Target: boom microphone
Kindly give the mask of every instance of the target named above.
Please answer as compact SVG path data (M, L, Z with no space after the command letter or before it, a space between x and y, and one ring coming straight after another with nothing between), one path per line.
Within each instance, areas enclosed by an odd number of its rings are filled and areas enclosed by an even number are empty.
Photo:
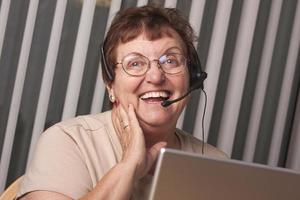
M200 76L199 80L193 85L190 88L184 95L176 99L172 100L164 100L161 104L161 106L166 107L170 106L172 104L181 100L191 93L193 91L200 88L204 89L203 88L203 82L205 78L206 80L207 75L204 71Z

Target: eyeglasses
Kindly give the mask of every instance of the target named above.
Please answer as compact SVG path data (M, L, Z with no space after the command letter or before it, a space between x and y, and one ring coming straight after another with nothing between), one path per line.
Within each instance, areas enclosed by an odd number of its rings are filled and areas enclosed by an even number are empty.
M150 69L151 65L150 65L152 61L156 61L158 65L158 66L164 73L169 74L177 74L181 72L185 69L187 61L187 60L183 55L176 53L171 53L163 55L158 59L153 60L151 61L146 57L141 54L135 53L131 53L123 58L121 63L120 61L114 65L121 64L123 69L128 75L135 76L142 76L146 74L149 69Z

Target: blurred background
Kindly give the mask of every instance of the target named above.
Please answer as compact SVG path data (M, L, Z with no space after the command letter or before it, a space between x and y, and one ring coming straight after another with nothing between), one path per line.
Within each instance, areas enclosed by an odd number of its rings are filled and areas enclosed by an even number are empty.
M205 141L223 150L233 159L287 168L300 171L300 101L299 97L300 59L299 47L300 41L300 3L295 0L151 0L34 0L0 0L0 164L0 192L15 179L23 174L30 159L39 135L47 128L57 122L71 117L108 110L108 99L101 77L101 70L99 62L99 48L113 16L118 10L130 7L146 5L151 3L166 7L175 7L181 10L192 25L198 37L195 44L204 69L208 74L208 78L205 82L205 87L208 97L205 119ZM199 90L192 94L190 102L178 121L178 126L201 139L202 131L201 123L205 99Z

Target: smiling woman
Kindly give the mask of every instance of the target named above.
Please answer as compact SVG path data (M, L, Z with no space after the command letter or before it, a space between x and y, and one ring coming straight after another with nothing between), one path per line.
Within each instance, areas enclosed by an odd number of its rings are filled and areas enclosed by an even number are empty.
M158 141L163 140L173 135L177 120L182 110L186 104L186 99L171 106L166 108L161 106L162 99L156 98L144 98L152 93L159 94L161 93L169 99L174 99L179 97L187 91L189 86L189 75L187 66L183 63L177 68L182 69L174 74L165 73L159 62L148 62L147 71L144 75L138 77L129 75L121 68L116 68L115 71L116 75L114 80L108 87L109 93L115 97L125 109L129 103L133 104L141 126L146 136L157 136ZM133 40L119 45L116 51L116 59L120 60L132 53L138 53L147 57L153 60L163 57L169 53L178 53L183 54L185 46L180 45L183 43L179 36L174 33L174 37L167 37L167 36L151 41L150 41L144 33Z
M186 98L167 107L161 105L162 101L176 99L184 95L194 83L202 86L203 78L199 79L198 74L201 70L193 44L194 36L192 28L176 9L160 8L149 6L133 8L118 12L113 22L102 47L102 68L103 76L112 106L112 110L100 114L82 116L58 123L44 132L38 143L35 155L29 168L24 177L23 182L18 193L18 198L25 199L146 199L155 168L154 164L161 148L166 147L201 154L203 145L207 156L226 158L224 153L213 147L176 128L177 121L189 98Z

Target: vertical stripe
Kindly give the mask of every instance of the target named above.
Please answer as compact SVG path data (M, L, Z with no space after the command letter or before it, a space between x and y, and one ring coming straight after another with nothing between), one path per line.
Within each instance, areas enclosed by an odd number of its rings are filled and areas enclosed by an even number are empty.
M33 129L31 139L29 154L27 161L29 163L35 148L35 145L39 136L42 132L44 128L48 106L55 68L60 40L62 29L63 22L67 1L68 0L59 0L56 5L54 18L53 23L47 55L45 65L40 92L39 95L39 99L35 116Z
M96 85L95 88L93 101L92 106L91 113L95 114L96 113L103 112L107 111L111 109L111 107L105 85L102 79L102 70L103 69L99 68ZM99 65L101 66L100 63ZM98 100L99 98L99 102Z
M169 8L176 8L177 0L165 0L165 2L164 7Z
M224 110L220 126L220 132L217 145L220 149L224 150L228 155L231 155L232 147L237 120L240 106L244 83L246 75L251 45L257 14L259 4L258 0L253 1L245 1L243 8L237 41L233 59L232 67L231 76L228 83L228 88L224 104Z
M231 70L235 47L238 31L238 27L240 23L241 14L242 14L243 1L238 0L234 0L231 10L230 17L227 34L225 43L224 52L222 59L221 69L220 74L218 81L217 91L215 96L215 100L212 114L211 119L211 123L209 126L209 132L207 141L213 145L217 144L218 137L220 130L221 117L223 112L223 108L228 85L228 82Z
M294 124L292 131L292 136L290 141L291 141L289 148L288 158L287 163L287 167L290 168L297 170L300 170L300 161L299 157L300 153L300 134L299 136L300 128L300 95L299 95L300 93L298 93L298 101L296 111L296 115L294 119Z
M94 92L91 110L91 113L98 113L102 111L103 101L105 93L105 89L106 89L102 79L102 76L101 63L99 63L99 67L98 72L97 79ZM104 32L107 32L115 13L120 9L121 5L121 1L119 0L113 0L111 3L111 5L108 16L109 16L107 22L106 27L106 31Z
M163 7L164 3L165 0L148 0L148 5L154 5L159 7Z
M7 128L8 117L12 99L13 91L17 70L18 63L22 45L23 36L25 28L26 19L29 3L28 1L13 1L10 5L9 15L7 21L4 39L3 46L0 59L0 155L2 154L2 150L4 142L5 132Z
M8 119L7 128L5 134L4 145L1 157L2 161L0 165L0 178L1 182L0 185L0 191L2 191L5 185L8 170L9 162L12 150L13 141L15 133L16 125L21 101L21 97L23 89L25 78L28 60L31 44L33 32L37 11L39 0L31 0L29 6L28 12L22 45L19 61L18 63L16 79L14 87L12 99Z
M180 10L180 11L187 20L189 18L192 11L191 10L191 0L187 0L185 1L176 1L175 7ZM184 124L186 108L184 108L182 112L177 121L176 127L182 129L184 129ZM170 3L166 1L165 4L168 4ZM164 6L167 7L166 5ZM188 131L187 129L186 131Z
M206 0L192 0L190 13L189 17L189 21L195 32L196 37L198 37L200 32L201 25L204 11L205 1ZM196 46L197 46L197 43L193 44Z
M191 13L191 8L192 0L186 0L184 1L177 1L176 8L180 10L183 15L183 17L186 17L184 18L189 19L190 11Z
M75 1L70 1L68 0L67 3L65 16L63 20L63 27L59 47L55 69L50 96L47 113L46 120L44 127L47 128L60 121L62 116L63 109L67 88L68 82L68 78L70 73L73 56L79 24L81 14L82 6L81 2Z
M80 91L80 87L84 68L84 64L86 57L90 33L91 31L92 21L94 13L96 2L95 0L91 1L84 1L80 20L78 33L72 62L72 66L68 84L65 102L63 110L63 114L62 119L70 118L75 116Z
M29 150L29 145L31 140L33 124L35 116L42 79L49 42L50 35L56 1L40 1L38 7L30 51L22 94L21 101L14 139L7 180L8 184L24 173ZM51 24L43 28L39 28L46 24Z
M191 0L186 0L188 1L177 1L175 5L176 8L180 10L180 11L183 15L184 18L185 16L187 20L188 19L190 15L191 11ZM184 108L184 109L179 117L179 119L177 121L176 127L181 129L185 129L187 131L189 131L184 128L184 127L183 123L184 124L186 108ZM167 2L166 2L164 3L169 3ZM191 131L190 133L192 133Z
M297 74L296 78L298 78L297 95L297 100L294 115L293 122L291 130L291 138L290 138L288 147L287 152L288 150L286 165L287 168L295 169L300 171L300 133L300 84L300 80L299 82L300 74L300 68L298 67L297 70ZM300 63L300 51L298 54L298 58L297 67ZM297 16L299 20L299 7L298 5L297 12Z
M287 106L288 108L286 121L285 119L285 126L283 135L280 147L276 147L280 149L280 153L278 161L277 166L282 167L288 167L287 163L289 148L290 142L291 144L293 126L295 115L296 114L297 100L298 95L300 86L300 68L296 67L294 73L294 75L289 78L293 79L293 83L291 88L289 88L292 92ZM298 51L297 62L295 66L300 66L300 48ZM299 159L299 157L297 158L295 159Z
M0 13L0 55L1 55L3 44L4 37L5 33L6 27L8 16L10 4L11 0L7 0L5 1L1 4Z
M271 63L271 67L270 72L268 79L268 83L264 101L262 114L260 124L254 156L254 161L261 163L267 163L270 145L273 134L276 113L277 113L280 91L282 86L283 74L287 58L287 55L292 28L296 5L296 2L292 0L288 1L283 1L281 13L277 35Z
M214 0L212 1L207 1L204 8L204 11L202 19L201 29L199 35L198 43L197 48L198 55L200 59L201 65L201 69L205 71L206 61L208 53L212 35L213 27L216 11L218 1ZM202 123L200 123L202 119L202 115L204 111L203 107L199 108L199 110L198 110L194 108L198 108L201 91L200 90L196 90L196 91L192 93L189 103L186 109L186 114L185 112L186 117L183 128L187 131L195 134L199 134L202 135L202 129L201 130L200 132L195 132L194 129L195 125L201 125L201 128L202 127ZM196 115L197 117L197 112L201 116L200 121L195 121ZM187 120L187 117L192 119L194 120Z
M266 76L267 78L270 70L273 49L274 49L276 33L278 26L282 1L283 0L277 0L272 3L270 13L269 21L267 29L266 38L262 54L262 58L259 69L253 103L252 107L252 111L250 117L249 126L246 138L246 141L244 149L243 160L250 162L253 160L256 142L258 131L259 126L259 122L261 117L263 106L264 95L266 91L267 81Z
M138 0L137 3L137 7L140 7L148 4L148 0Z
M288 52L287 62L284 71L283 83L282 85L277 114L275 120L275 124L273 133L273 137L271 139L270 153L268 161L268 164L272 166L277 166L278 160L279 158L281 142L283 137L286 119L287 119L288 106L292 91L291 89L293 84L293 79L291 78L295 72L297 65L296 66L298 51L299 53L300 37L300 17L299 13L300 8L300 4L298 4L296 12L294 19L293 29L291 35L290 44Z
M189 21L191 25L195 32L196 37L198 37L200 32L201 25L204 11L205 1L206 0L193 0L191 4L191 8L189 17ZM183 126L185 115L185 110L187 109L184 109L177 122L177 126L178 128L182 128ZM194 44L196 47L198 43L196 42ZM187 131L189 131L188 129Z
M205 70L208 74L208 78L205 82L205 86L204 88L207 93L208 97L207 107L205 119L205 133L208 133L212 112L217 86L218 80L220 73L222 58L223 53L225 44L226 37L232 5L233 1L231 0L225 1L219 1L217 7L215 20L212 34L211 43L208 54ZM195 121L200 122L202 118L202 109L204 105L204 99L202 95L200 98L200 102L198 106L198 112ZM195 123L194 135L199 138L201 136L201 123Z
M121 4L121 8L122 10L125 9L132 7L135 7L137 2L135 1L137 0L123 0Z
M211 41L212 34L213 30L213 26L215 19L216 12L218 1L216 0L210 0L205 3L204 12L203 14L201 27L198 39L198 43L196 47L198 53L200 58L203 70L207 69L206 68L206 65L207 57Z
M247 134L248 127L250 116L252 109L251 109L253 101L253 97L255 93L255 89L261 60L263 51L268 22L270 14L270 10L272 1L270 0L265 0L260 2L259 10L254 35L248 66L245 84L242 96L241 107L239 113L238 121L234 140L234 144L232 152L232 158L237 159L242 159L243 155L243 151Z
M121 6L122 0L112 0L108 16L108 18L106 26L106 31L108 31L108 27L109 28L114 17L116 13L120 10Z
M104 7L96 6L94 16L92 28L91 32L90 37L89 45L84 69L83 78L81 86L76 115L85 115L90 113L95 89L98 76L99 63L100 59L100 49L105 31L107 18L109 10L109 7ZM103 101L103 97L98 103L99 105ZM102 77L100 74L100 78Z

